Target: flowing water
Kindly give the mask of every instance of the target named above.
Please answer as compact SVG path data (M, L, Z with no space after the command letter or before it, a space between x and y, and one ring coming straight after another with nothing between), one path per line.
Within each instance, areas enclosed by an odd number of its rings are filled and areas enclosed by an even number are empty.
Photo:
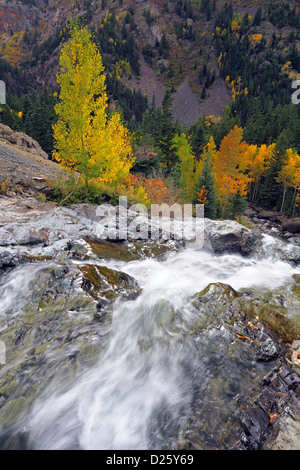
M0 279L0 319L4 314L9 318L17 316L25 301L30 295L29 285L32 280L41 269L40 265L28 265L16 269L8 275Z
M127 273L134 277L142 288L141 294L131 300L117 299L114 304L110 331L104 348L95 366L79 375L76 380L68 384L53 383L35 403L23 427L28 433L32 449L160 449L175 445L190 413L196 380L198 384L198 392L205 394L207 372L205 362L200 359L195 342L189 333L199 314L188 299L214 281L228 284L235 289L262 287L273 289L285 286L300 269L271 256L274 251L271 240L265 237L266 255L262 258L244 258L238 255L216 256L207 252L188 248L177 253L171 252L163 261L151 258L126 262L114 260L98 263ZM27 294L29 282L39 270L38 265L20 267L4 279L0 297L0 315L8 314L13 304L16 314Z

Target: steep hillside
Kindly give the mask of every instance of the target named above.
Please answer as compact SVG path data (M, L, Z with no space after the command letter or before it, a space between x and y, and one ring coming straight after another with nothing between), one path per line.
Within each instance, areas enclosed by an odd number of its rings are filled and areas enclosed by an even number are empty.
M55 90L58 56L61 44L67 37L66 25L69 17L80 17L94 33L103 56L108 76L108 89L112 97L122 105L128 101L125 118L140 120L139 115L144 112L143 98L139 96L139 104L134 103L135 98L129 97L124 84L146 96L149 105L155 97L156 103L160 106L166 88L172 88L174 101L173 108L175 119L182 124L193 125L202 114L220 116L231 99L230 87L220 65L220 42L215 30L217 19L226 2L213 0L176 0L172 1L156 0L117 0L14 0L8 3L0 0L0 31L2 42L0 68L1 78L8 82L8 93L15 94L41 92L45 86ZM291 14L284 8L287 3L298 13L299 1L283 2L283 10L278 9L269 14L270 1L251 2L239 0L232 2L234 15L230 30L241 36L243 32L240 28L244 17L251 19L247 35L259 34L263 35L263 44L270 56L274 51L274 35L276 39L276 49L281 53L287 49L292 41L297 51L299 47L297 17L294 24L289 21ZM121 60L130 63L130 72L121 71L122 84L117 83L114 74ZM252 24L259 7L262 7L263 20ZM250 51L251 58L260 55L260 46ZM267 53L264 60L270 60Z
M0 32L2 40L2 58L6 63L1 66L0 72L9 83L9 92L21 92L20 81L26 93L46 86L52 88L56 86L57 61L60 44L66 34L65 26L70 14L74 17L81 16L91 29L97 31L105 17L111 12L116 15L120 40L124 41L125 34L132 34L139 54L140 66L130 63L133 74L132 80L127 80L129 85L147 94L149 103L154 95L159 105L166 86L171 86L175 91L179 88L177 103L174 107L175 116L182 122L193 123L204 110L210 109L213 100L206 96L208 106L200 106L203 85L199 80L199 71L206 65L212 77L211 82L207 84L213 97L215 80L217 85L216 90L222 89L222 96L218 93L219 105L212 108L213 113L220 114L224 105L229 102L229 95L218 79L217 63L214 46L211 41L214 19L207 20L207 14L201 10L199 2L125 1L120 2L92 0L77 1L63 0L59 1L49 0L14 0L8 4L2 0L0 14ZM116 50L100 43L104 54L109 56L105 63L109 69L116 60ZM9 71L10 67L18 67L24 73ZM189 98L182 96L182 85ZM112 37L113 31L106 31L106 35ZM131 53L130 49L127 54L123 54L127 60ZM28 74L34 78L35 86L29 78Z

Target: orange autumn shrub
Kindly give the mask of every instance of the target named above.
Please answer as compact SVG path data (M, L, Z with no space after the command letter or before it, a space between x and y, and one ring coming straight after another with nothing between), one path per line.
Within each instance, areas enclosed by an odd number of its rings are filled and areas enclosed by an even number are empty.
M122 189L124 189L124 193L129 196L138 197L143 191L147 198L148 202L153 203L159 204L165 202L168 188L166 186L163 180L159 178L152 178L148 179L139 175L135 174L130 174L122 180Z

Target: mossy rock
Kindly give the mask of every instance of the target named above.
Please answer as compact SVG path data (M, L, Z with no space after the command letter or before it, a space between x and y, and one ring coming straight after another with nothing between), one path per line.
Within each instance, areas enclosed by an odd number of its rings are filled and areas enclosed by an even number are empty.
M126 261L126 262L138 259L140 254L135 250L134 245L129 247L127 243L115 243L104 240L102 241L89 240L85 240L90 247L92 252L99 258L110 260L112 259L115 260Z
M205 328L210 324L214 322L216 317L220 317L222 315L227 325L233 325L238 318L242 318L246 316L253 319L258 319L274 331L274 333L284 341L290 343L299 337L300 329L288 318L283 314L270 306L250 299L241 293L234 290L231 286L220 283L212 283L199 293L194 296L192 300L193 306L199 311L200 315L194 327L194 331Z
M0 419L3 424L0 439L13 426L15 422L52 380L58 380L62 383L74 378L83 368L94 364L102 347L102 343L108 330L107 322L109 318L101 324L95 320L95 316L98 311L97 301L88 293L81 288L82 275L78 267L67 262L57 266L52 265L41 269L29 284L28 293L23 306L15 316L8 315L0 319L0 340L6 344L6 364L0 367Z
M154 240L149 240L141 242L140 241L124 242L112 242L104 240L100 241L90 240L84 240L89 245L92 252L97 257L101 259L124 261L125 262L146 258L160 258L170 251L178 251L179 243L174 241Z
M81 272L83 276L83 287L94 299L104 298L108 300L113 300L120 295L125 296L125 297L140 290L135 280L126 273L108 268L104 266L87 264L83 265L79 265L78 268Z
M300 274L294 274L293 276L293 280L294 282L291 289L293 294L299 302L300 300Z
M281 287L274 289L259 288L251 289L242 289L239 291L245 299L252 303L254 308L262 313L262 318L268 319L273 323L277 323L279 322L278 327L283 326L285 329L294 330L292 337L296 336L300 334L300 317L299 313L300 309L300 275L293 275L292 280Z
M192 378L195 389L190 420L187 424L179 448L215 450L220 449L259 448L270 426L270 414L276 406L277 397L285 396L285 406L290 404L288 382L285 377L289 377L290 383L298 383L294 376L295 367L285 359L290 357L290 342L299 335L293 323L270 306L264 306L228 285L220 283L212 283L191 298L194 309L195 321L190 324L190 338L195 348L195 367ZM269 388L267 380L269 376L273 378ZM193 367L192 354L188 366ZM283 378L281 382L280 373Z

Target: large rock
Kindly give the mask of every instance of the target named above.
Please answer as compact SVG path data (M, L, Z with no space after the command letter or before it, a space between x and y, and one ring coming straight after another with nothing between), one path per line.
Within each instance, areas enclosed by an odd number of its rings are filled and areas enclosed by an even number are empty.
M83 264L78 267L83 276L82 288L86 291L94 298L98 300L105 299L112 300L119 296L128 297L138 293L139 291L139 287L134 279L126 273L110 269L104 266L89 264Z
M284 231L287 231L291 233L300 233L300 218L295 218L293 219L287 220L283 222L282 227Z
M284 216L284 213L276 211L260 210L257 215L257 218L260 219L264 219L269 220L275 222L279 222L279 224Z
M66 244L68 240L72 240L84 237L95 233L97 223L79 214L68 208L57 207L50 203L40 203L32 198L26 198L28 199L0 197L0 212L1 216L0 227L0 247L22 247L24 252L32 252L31 247L36 247L36 254L41 255L48 255L50 250L52 255L55 255L55 248L57 242L60 246L60 250L62 244Z
M299 375L295 373L292 361L288 362L291 352L284 341L290 341L299 334L288 320L282 317L282 325L278 314L270 309L266 312L264 308L246 298L228 285L214 282L193 297L193 304L199 315L189 335L197 345L198 368L195 375L199 374L198 387L193 396L191 407L191 417L182 436L180 448L192 450L257 450L267 448L286 448L299 450L299 439L295 438L287 442L288 437L299 430ZM289 414L291 418L287 423L284 417ZM274 425L277 434L270 433ZM288 424L288 432L284 431Z
M28 264L17 267L15 271L6 274L5 285L9 297L2 299L0 320L1 340L6 346L6 363L0 366L0 448L12 445L6 433L29 407L49 381L60 378L64 380L72 379L83 366L92 365L98 357L111 321L110 303L113 298L119 295L125 297L138 292L139 288L135 280L128 275L101 266L83 265L78 267L69 262L55 264L48 261L33 265ZM24 285L19 299L15 294L10 300L10 288L14 288L17 281ZM12 262L3 258L2 262ZM23 445L17 442L18 447Z
M24 261L21 255L18 254L15 256L10 253L5 252L1 252L3 253L0 253L0 274L3 269L15 267L19 265L20 263Z
M248 229L242 225L232 220L218 221L213 221L206 219L204 227L206 244L211 246L214 252L218 254L227 253L238 253L244 255L249 255L260 242L261 240L261 235L254 231Z
M11 144L15 145L19 148L26 151L30 151L30 153L38 157L41 157L46 160L48 159L48 155L41 147L39 143L24 133L20 132L13 131L10 127L0 123L0 139Z

